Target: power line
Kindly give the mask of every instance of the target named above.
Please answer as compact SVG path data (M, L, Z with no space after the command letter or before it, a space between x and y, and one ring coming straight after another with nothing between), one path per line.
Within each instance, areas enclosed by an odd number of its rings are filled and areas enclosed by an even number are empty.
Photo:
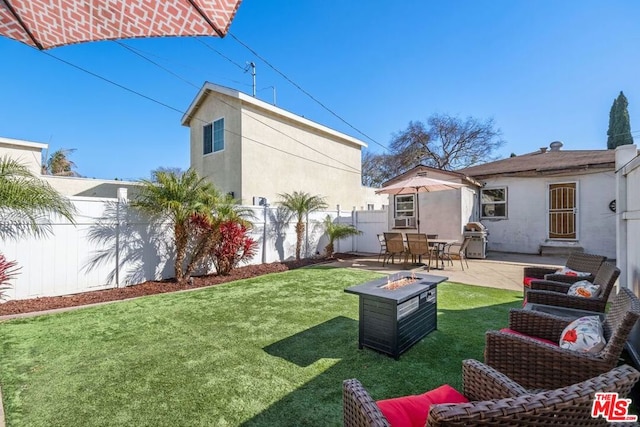
M282 72L280 71L268 61L249 46L236 37L235 35L229 32L228 35L235 40L263 62L295 87L330 113L354 130L368 139L388 151L390 149L374 139L348 122L308 92Z
M126 45L127 49L133 50L139 53L162 60L182 68L194 71L210 73L210 69L206 69L197 67L194 67L190 64L178 63L168 58L157 55L157 54L140 49L127 44L122 43L120 44ZM251 84L244 82L219 76L215 78L217 79L224 80L245 86L251 86Z
M246 116L249 117L277 132L306 147L311 150L335 162L359 172L359 170L349 165L331 157L323 152L308 145L288 134L272 126L256 117L249 115ZM188 81L182 78L173 72L151 60L141 53L135 52L122 43L120 42L115 42L123 47L128 49L141 58L160 68L173 76L178 78L199 90L199 87ZM240 112L239 108L221 99L217 99L221 102L235 110ZM204 123L204 121L197 119Z
M99 75L63 59L55 56L43 50L42 53L52 58L57 60L70 66L93 76L101 80L118 87L128 92L132 93L148 100L176 112L184 114L181 110L136 91Z
M105 82L120 88L128 92L136 95L183 115L187 113L180 109L171 106L167 104L135 90L129 88L125 86L70 62L42 50L42 53L65 64L99 79ZM246 139L252 141L270 148L313 163L352 173L360 173L360 171L355 169L351 170L344 169L333 165L320 162L274 147L265 143L242 135L225 128L225 132L238 136L242 139ZM195 119L202 123L208 123L201 119L197 118ZM296 139L283 133L283 135L287 136L296 141ZM312 148L304 144L301 144L308 148ZM330 160L336 161L336 160L329 157ZM229 105L231 105L223 101L222 102Z
M226 56L219 51L203 41L199 38L195 38L195 41L196 40L208 48L216 53L220 56L239 68L244 71L245 67L236 62L230 58Z
M113 42L128 50L134 54L144 59L152 64L168 73L186 83L192 86L197 89L199 89L199 87L193 83L183 78L177 74L166 68L135 50L127 45L119 41L115 40Z

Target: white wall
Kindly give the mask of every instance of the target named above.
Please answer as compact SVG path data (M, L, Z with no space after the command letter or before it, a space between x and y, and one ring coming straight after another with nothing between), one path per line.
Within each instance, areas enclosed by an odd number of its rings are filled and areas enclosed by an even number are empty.
M39 143L2 137L0 137L0 158L7 156L8 157L16 160L28 168L34 175L41 175L41 170L42 150L47 148L46 144Z
M488 249L505 252L538 253L540 245L547 241L548 205L548 184L570 182L578 182L578 243L589 253L601 254L610 258L616 258L615 239L615 213L611 212L608 207L611 200L615 199L615 172L602 172L597 173L556 177L518 178L514 177L487 179L485 188L508 187L508 219L482 219L482 223L486 226L490 233L488 240Z
M640 158L635 145L626 145L616 148L616 173L617 195L616 199L617 221L617 260L621 273L619 280L620 285L634 290L635 294L640 296L640 237Z
M432 192L423 192L418 194L420 226L420 233L431 234L437 234L439 238L444 239L462 240L464 227L469 222L475 220L475 204L476 190L470 187L463 187L459 189ZM388 230L394 230L394 195L389 195L388 201L389 205L387 223ZM405 232L416 232L416 229L397 229L394 231Z
M51 218L49 226L50 232L47 238L22 238L18 240L2 239L2 251L8 260L16 260L21 268L17 277L11 281L12 288L7 291L8 299L22 299L49 296L56 296L116 287L140 283L149 280L158 280L174 276L174 250L171 238L172 234L167 225L151 225L133 209L129 209L126 202L118 204L116 199L100 199L92 197L71 197L78 212L75 226L63 219ZM338 253L356 251L377 253L379 249L376 234L386 230L386 211L337 211L313 212L309 217L302 257L313 256L324 251L327 241L322 223L327 214L336 221L354 225L366 234L336 242L335 249ZM258 243L258 252L249 263L256 264L294 259L296 240L294 219L285 224L281 210L276 207L266 208L266 230L265 227L265 208L256 206L251 208L254 212L252 236Z
M113 198L117 197L117 188L128 188L129 198L134 196L141 185L142 184L130 181L110 180L76 177L69 177L46 175L42 175L41 178L46 181L57 191L61 194L67 196L93 197L104 198Z
M636 145L625 145L616 148L616 181L617 247L617 265L621 271L617 286L630 288L636 295L640 296L640 240L640 161ZM628 349L636 365L640 364L640 325L636 324L630 335Z

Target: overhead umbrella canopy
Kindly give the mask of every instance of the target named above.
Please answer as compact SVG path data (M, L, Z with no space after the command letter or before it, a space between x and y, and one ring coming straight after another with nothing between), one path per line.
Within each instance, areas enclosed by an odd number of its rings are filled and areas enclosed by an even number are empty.
M430 178L424 175L419 174L404 179L384 187L376 191L376 194L391 194L395 195L402 194L415 194L421 192L430 192L448 190L464 187L464 184Z
M46 49L75 43L125 38L171 36L225 36L242 0L0 0L0 35L11 38L40 49Z

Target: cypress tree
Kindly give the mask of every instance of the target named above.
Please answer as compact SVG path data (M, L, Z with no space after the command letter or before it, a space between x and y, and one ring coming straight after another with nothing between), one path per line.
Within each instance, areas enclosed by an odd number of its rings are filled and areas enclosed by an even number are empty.
M607 144L607 149L615 149L617 146L629 144L633 144L633 138L630 129L630 120L628 110L628 101L622 91L614 101L610 111L609 120L609 127L607 133L608 137Z

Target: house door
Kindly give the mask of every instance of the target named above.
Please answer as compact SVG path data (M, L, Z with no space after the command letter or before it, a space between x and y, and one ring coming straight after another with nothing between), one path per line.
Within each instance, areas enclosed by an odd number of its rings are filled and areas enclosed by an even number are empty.
M576 205L576 198L577 194L576 189L576 182L568 183L553 184L549 185L549 239L576 239Z

